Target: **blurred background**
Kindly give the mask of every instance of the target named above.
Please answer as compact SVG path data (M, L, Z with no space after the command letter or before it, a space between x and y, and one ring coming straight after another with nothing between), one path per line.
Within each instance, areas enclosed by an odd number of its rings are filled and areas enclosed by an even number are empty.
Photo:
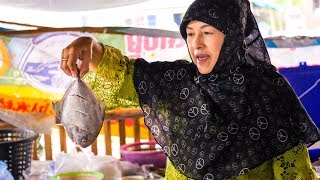
M139 0L127 1L123 0L113 1L109 0L105 1L100 0L86 1L82 0L78 1L46 0L41 1L39 0L28 1L22 0L0 0L0 21L51 27L80 27L87 26L96 27L127 26L153 28L177 31L184 12L192 0L177 0L173 1L167 0ZM250 0L252 8L264 37L281 36L319 36L320 30L320 0ZM13 25L2 22L0 27L7 29L14 29L18 30L25 29L30 29L30 27Z

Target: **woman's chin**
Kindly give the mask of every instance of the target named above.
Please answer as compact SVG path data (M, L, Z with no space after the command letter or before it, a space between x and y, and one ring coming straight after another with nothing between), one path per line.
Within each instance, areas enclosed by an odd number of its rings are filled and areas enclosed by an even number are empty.
M210 68L210 66L211 64L206 61L202 62L199 62L198 60L197 65L198 71L202 74L207 74L211 72L213 68Z
M208 67L203 68L199 67L198 66L198 70L200 74L208 74L213 70L208 68Z

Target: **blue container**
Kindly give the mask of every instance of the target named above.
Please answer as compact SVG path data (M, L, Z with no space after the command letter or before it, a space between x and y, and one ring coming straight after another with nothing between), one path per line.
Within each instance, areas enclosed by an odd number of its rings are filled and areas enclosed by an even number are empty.
M283 68L279 69L280 74L281 74L287 78L287 79L290 83L304 106L314 122L319 129L320 127L320 66L308 66L304 63L301 63L299 67L293 68Z
M313 149L308 149L309 154L310 158L310 159L312 163L319 160L320 154L320 148L315 148Z

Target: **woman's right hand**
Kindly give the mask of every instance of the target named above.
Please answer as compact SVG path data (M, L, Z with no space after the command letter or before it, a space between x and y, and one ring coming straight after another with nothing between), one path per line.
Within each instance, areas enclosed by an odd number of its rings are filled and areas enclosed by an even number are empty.
M61 63L60 67L66 74L75 78L79 75L82 77L90 70L95 71L96 68L100 62L103 54L103 47L93 39L89 37L80 37L75 40L65 48L62 51ZM77 60L79 63L78 59L80 60L81 64L79 67L77 64Z

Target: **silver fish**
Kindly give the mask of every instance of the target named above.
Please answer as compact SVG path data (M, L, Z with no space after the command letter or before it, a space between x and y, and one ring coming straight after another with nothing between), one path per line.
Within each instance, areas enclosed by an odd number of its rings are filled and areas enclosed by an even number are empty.
M82 147L85 148L89 146L94 142L98 135L101 129L103 123L105 112L105 103L99 100L88 85L80 78L76 78L70 85L61 100L55 103L52 103L54 111L56 112L57 123L61 122L71 140Z

